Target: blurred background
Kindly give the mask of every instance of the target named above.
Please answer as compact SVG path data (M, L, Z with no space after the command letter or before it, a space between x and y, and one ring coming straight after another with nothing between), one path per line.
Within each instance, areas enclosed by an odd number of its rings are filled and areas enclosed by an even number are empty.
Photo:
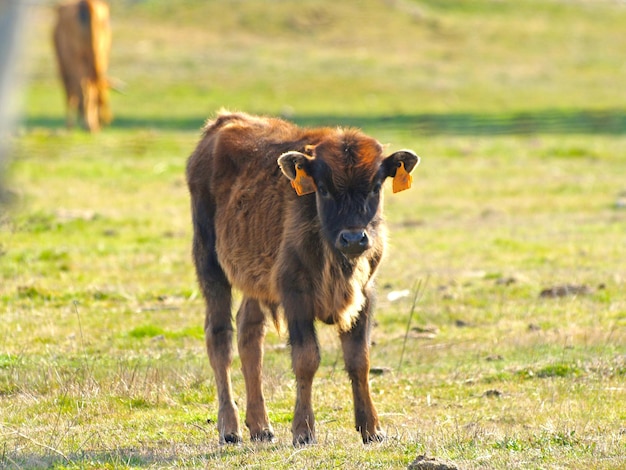
M282 114L306 123L379 124L385 120L391 128L420 133L489 134L547 132L619 133L626 128L623 110L626 102L625 69L626 45L623 35L626 12L624 2L616 0L524 1L481 0L471 1L364 0L356 2L265 0L202 1L112 0L111 5L113 39L109 76L124 82L124 95L114 95L115 128L162 128L196 130L207 116L222 107L259 113ZM20 60L24 97L22 128L62 128L63 100L51 47L52 1L28 2L27 47Z
M65 102L52 47L55 1L24 0L22 23L6 22L7 0L0 0L2 38L14 28L24 39L9 71L15 78L0 102L4 117L8 98L19 101L20 116L2 136L10 163L4 166L7 205L0 210L0 468L154 468L159 466L221 468L401 468L423 453L455 461L460 468L625 468L626 280L626 2L615 0L111 0L112 49L108 76L118 90L111 93L112 124L96 133L65 127ZM390 230L387 254L378 275L379 296L372 344L372 388L383 426L392 438L380 445L363 447L353 429L353 411L335 329L319 326L322 362L313 386L320 445L294 451L289 438L295 388L286 337L270 329L266 340L265 391L278 442L264 447L248 443L227 449L217 444L215 386L204 348L202 300L191 261L191 226L184 164L197 143L204 122L222 108L282 116L303 125L359 126L393 151L409 147L422 157L410 191L385 196L385 213ZM245 388L235 353L232 385L242 413Z

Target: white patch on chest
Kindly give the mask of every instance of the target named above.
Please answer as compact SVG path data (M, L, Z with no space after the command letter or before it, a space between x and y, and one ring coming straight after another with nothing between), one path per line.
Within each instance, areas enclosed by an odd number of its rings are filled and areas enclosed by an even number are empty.
M363 292L371 276L370 262L364 257L359 259L351 275L347 277L341 271L341 267L335 264L327 253L324 264L324 271L316 287L318 298L316 309L317 316L320 320L336 324L340 332L346 332L352 328L367 300Z

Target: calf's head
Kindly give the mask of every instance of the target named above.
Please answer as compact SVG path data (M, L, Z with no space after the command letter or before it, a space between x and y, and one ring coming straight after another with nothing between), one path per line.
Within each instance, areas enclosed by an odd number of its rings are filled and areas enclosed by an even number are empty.
M381 188L385 179L389 177L394 179L394 193L409 188L411 183L410 172L419 164L419 157L411 150L401 150L384 158L382 146L376 141L356 131L339 131L341 135L306 148L304 152L296 151L286 152L278 158L278 163L284 175L290 179L292 186L299 196L315 193L317 213L321 224L322 233L329 244L348 258L353 258L359 256L372 246L381 217Z

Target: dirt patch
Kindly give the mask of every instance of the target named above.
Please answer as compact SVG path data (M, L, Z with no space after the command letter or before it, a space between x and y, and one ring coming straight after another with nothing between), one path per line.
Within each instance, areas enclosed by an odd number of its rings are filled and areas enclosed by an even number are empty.
M592 289L586 285L574 285L566 284L543 289L540 294L540 298L553 298L570 296L581 295L587 295L592 293Z
M370 375L383 375L392 372L392 369L389 367L371 367L369 371Z
M459 470L457 466L454 464L440 460L435 458L427 457L424 455L419 455L413 462L409 464L408 469L411 470Z

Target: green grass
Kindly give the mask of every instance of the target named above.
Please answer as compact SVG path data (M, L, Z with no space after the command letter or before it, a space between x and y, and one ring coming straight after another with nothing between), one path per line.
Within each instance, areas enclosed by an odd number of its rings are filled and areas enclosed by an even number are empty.
M0 468L231 468L404 468L421 453L454 462L461 468L622 468L626 463L626 264L626 209L618 203L626 191L626 70L623 66L626 10L615 2L388 1L338 2L237 0L232 2L113 1L114 47L110 74L126 82L124 94L113 95L114 126L96 135L63 130L64 112L49 42L51 11L47 6L33 7L24 63L24 115L18 131L10 138L13 151L8 180L13 202L0 216ZM265 347L265 392L277 436L274 444L218 445L216 390L202 341L203 307L190 258L191 226L183 169L205 119L221 107L288 116L304 125L358 125L394 150L408 146L422 156L411 191L385 195L390 245L381 272L371 365L387 371L371 377L374 397L388 441L364 447L354 429L350 390L334 328L319 325L323 359L313 387L319 445L298 449L291 447L290 429L295 393L286 336L270 330ZM539 297L543 289L566 284L588 286L588 293L558 298ZM238 358L234 359L233 386L242 414L245 396ZM409 296L390 302L387 294L409 289ZM411 304L419 285L418 304L411 316Z

